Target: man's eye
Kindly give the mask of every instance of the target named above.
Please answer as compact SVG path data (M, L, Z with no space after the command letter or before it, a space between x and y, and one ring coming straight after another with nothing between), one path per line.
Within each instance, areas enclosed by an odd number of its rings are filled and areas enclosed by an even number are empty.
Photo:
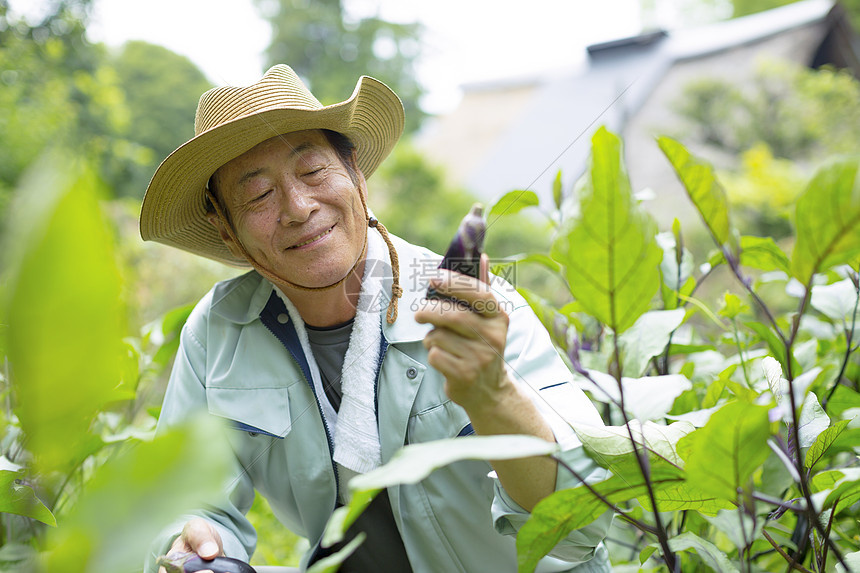
M321 172L325 169L322 167L316 167L318 168L313 168L308 171L303 175L305 176L312 176L321 174Z
M252 199L252 202L260 202L271 194L272 190L270 189L258 195Z

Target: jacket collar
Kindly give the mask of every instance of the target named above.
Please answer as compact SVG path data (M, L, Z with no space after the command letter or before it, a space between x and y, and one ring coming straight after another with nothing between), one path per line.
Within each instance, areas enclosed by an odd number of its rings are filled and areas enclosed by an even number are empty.
M410 244L396 237L392 237L399 256L401 284L404 293L398 303L398 318L394 324L388 324L385 318L386 308L384 304L380 310L384 337L390 343L401 343L421 341L430 330L432 326L417 323L412 316L420 304L426 293L426 285L421 278L421 270L426 263L435 266L439 259L429 251ZM213 290L212 297L211 312L231 322L238 324L248 324L259 319L273 291L274 286L255 271L250 271L242 276L218 283ZM386 278L385 289L390 292L391 278Z

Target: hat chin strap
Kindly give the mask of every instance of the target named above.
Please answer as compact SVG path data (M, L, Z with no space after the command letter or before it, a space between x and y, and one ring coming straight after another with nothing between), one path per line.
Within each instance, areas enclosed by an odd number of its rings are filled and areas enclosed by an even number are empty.
M295 283L277 275L257 262L247 250L239 239L218 201L207 185L205 189L205 194L212 204L221 223L226 230L229 237L238 247L242 255L257 272L273 283L286 285L297 290L308 291L325 291L333 289L342 284L357 268L364 259L367 249L368 237L366 227L362 251L352 268L340 279L334 283L320 287L309 287ZM402 288L399 283L399 259L386 227L375 218L369 216L365 196L358 190L368 227L376 228L387 245L393 273L392 296L388 306L386 317L388 323L392 324L396 321L398 313L398 300L402 295Z

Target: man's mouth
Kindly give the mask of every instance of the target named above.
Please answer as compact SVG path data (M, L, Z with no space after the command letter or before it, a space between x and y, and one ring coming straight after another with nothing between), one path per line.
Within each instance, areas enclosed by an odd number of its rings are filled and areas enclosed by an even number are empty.
M291 246L287 249L293 249L301 247L307 245L316 241L329 234L333 230L333 226L323 232L317 235L306 240Z

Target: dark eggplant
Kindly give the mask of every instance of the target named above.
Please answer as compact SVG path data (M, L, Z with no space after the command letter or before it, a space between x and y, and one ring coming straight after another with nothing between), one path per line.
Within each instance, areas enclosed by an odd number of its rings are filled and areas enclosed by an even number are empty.
M157 565L164 568L167 573L192 573L206 570L210 570L216 573L257 573L251 566L244 562L236 559L225 557L217 557L211 560L205 560L194 553L183 553L169 556L162 556L157 559Z
M479 279L480 267L480 260L483 249L484 239L486 231L486 224L483 214L483 207L479 202L472 206L470 211L462 220L455 236L452 240L438 268L455 271ZM427 297L433 299L444 298L431 287L427 291Z

